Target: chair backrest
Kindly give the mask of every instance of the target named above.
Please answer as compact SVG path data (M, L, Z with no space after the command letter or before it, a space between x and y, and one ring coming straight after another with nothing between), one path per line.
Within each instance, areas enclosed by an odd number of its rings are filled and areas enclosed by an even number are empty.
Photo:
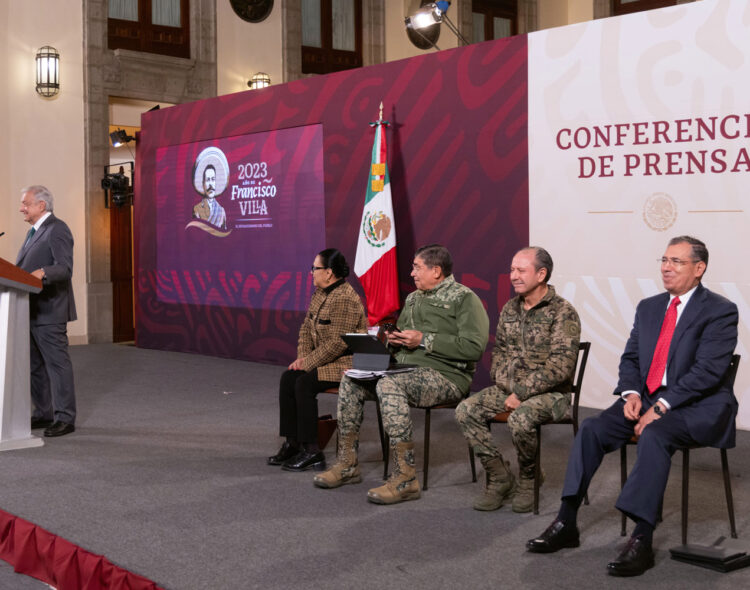
M722 380L724 384L728 386L733 389L739 363L742 356L738 354L734 354L731 361L729 366L726 371Z
M572 395L573 395L571 411L571 417L576 426L578 423L578 412L582 386L586 366L591 344L590 342L580 342L579 347L576 371L573 384Z

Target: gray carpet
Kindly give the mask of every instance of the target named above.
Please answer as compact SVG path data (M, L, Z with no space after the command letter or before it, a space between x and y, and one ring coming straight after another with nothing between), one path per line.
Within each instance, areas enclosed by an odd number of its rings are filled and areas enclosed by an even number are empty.
M434 412L430 486L420 500L386 508L366 502L366 489L380 484L382 466L373 405L368 402L360 450L365 482L331 491L314 488L311 473L293 474L266 466L265 457L277 451L277 382L283 368L230 360L140 349L119 344L72 347L79 409L76 434L48 440L43 448L1 452L0 506L169 589L290 588L482 588L539 586L544 588L631 587L645 583L651 588L750 587L750 570L721 574L669 560L668 547L680 544L680 459L676 457L665 501L664 522L656 531L657 566L637 580L609 579L604 568L624 540L619 536L619 513L613 507L619 485L619 455L608 456L590 489L591 505L581 509L582 547L547 556L525 553L524 542L542 531L555 515L571 434L569 426L544 428L543 463L548 478L542 490L540 516L516 515L506 507L488 514L471 510L471 503L481 484L471 484L467 450L450 411ZM690 541L707 542L729 532L717 451L707 449L692 453ZM741 432L730 456L739 536L750 544L747 473L750 468L750 433ZM0 561L0 589L47 588L42 583L14 573L8 565ZM320 411L335 413L336 396L321 395ZM507 430L495 428L495 437L505 449L511 449ZM415 434L422 439L423 412L414 410ZM333 459L333 443L326 452ZM418 443L418 465L423 452Z

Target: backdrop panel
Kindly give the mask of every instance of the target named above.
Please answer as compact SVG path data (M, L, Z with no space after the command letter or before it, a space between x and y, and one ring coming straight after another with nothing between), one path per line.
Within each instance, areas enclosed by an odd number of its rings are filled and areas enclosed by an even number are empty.
M750 168L750 86L750 5L742 0L706 1L530 34L529 38L530 239L548 246L560 271L556 276L563 295L575 304L583 320L583 337L594 342L586 378L584 405L602 407L611 403L619 358L630 330L637 301L662 290L658 262L670 237L689 233L705 241L711 256L704 284L736 302L740 309L740 341L737 351L743 356L736 387L737 398L746 400L750 381L747 360L750 267L741 261L750 244L746 203ZM750 408L741 402L738 426L750 428Z
M188 303L222 307L262 307L265 294L257 288L265 275L283 277L291 270L309 268L310 256L325 239L321 124L164 147L157 149L156 216L157 254L157 299L162 302L184 304ZM294 297L279 298L275 304L279 309L305 312L306 302L297 289ZM296 270L297 280L307 279L304 270Z
M312 289L308 270L315 253L325 247L340 247L352 266L369 172L373 130L368 124L377 118L379 102L383 100L388 127L389 167L398 240L399 277L403 296L414 288L409 275L414 248L433 241L445 244L454 253L456 278L473 288L486 304L493 325L510 292L507 270L513 253L528 241L527 51L525 36L491 42L169 108L144 114L138 150L138 173L136 189L137 345L285 364L294 358L298 328ZM191 167L200 150L253 134L312 126L321 127L325 233L319 245L306 244L296 252L305 260L282 264L268 255L253 258L251 266L226 262L214 242L236 238L239 250L252 241L252 233L234 230L230 239L201 231L202 263L190 278L205 293L215 293L214 306L191 297L168 299L163 292L185 284L185 274L161 272L160 249L166 247L186 260L188 246L160 236L159 207L167 211L175 203L173 235L185 238L185 227L191 220L191 208L202 198ZM193 143L191 154L185 156L183 166L166 167L179 177L182 188L160 193L160 155ZM237 306L227 303L228 295L251 283L252 294ZM217 196L229 219L232 190ZM487 383L488 352L476 384ZM298 309L287 302L303 302ZM278 157L269 149L267 158Z

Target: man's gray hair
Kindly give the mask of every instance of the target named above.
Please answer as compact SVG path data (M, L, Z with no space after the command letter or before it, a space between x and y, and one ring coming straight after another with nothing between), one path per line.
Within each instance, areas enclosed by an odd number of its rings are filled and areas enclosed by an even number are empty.
M52 213L54 204L54 198L51 192L45 187L41 185L32 185L21 190L22 195L29 192L34 196L37 201L41 201L45 203L45 211Z
M678 236L671 239L668 244L670 246L677 245L681 243L686 243L691 246L694 262L703 261L707 267L709 254L705 243L694 237L687 235L681 235L683 236Z

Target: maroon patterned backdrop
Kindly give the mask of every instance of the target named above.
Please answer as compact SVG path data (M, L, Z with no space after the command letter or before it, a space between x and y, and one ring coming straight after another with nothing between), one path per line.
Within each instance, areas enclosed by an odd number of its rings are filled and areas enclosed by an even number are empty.
M262 295L263 307L243 309L215 305L181 305L160 303L156 297L156 281L169 279L156 273L157 247L155 217L156 150L163 146L317 123L323 124L326 243L319 247L339 247L353 266L358 227L364 202L374 130L367 124L377 118L379 102L385 105L384 117L391 122L387 135L398 250L399 272L403 296L415 288L409 275L413 253L418 245L441 242L453 252L455 277L476 291L487 307L491 323L491 343L500 308L511 294L507 272L513 253L528 242L527 90L527 48L525 35L378 65L211 99L144 114L138 150L138 170L135 201L137 285L136 342L141 347L183 351L273 363L288 363L294 358L301 313L281 310L276 303L282 298L311 296L310 280L305 268L259 277L255 287ZM486 384L490 345L475 385ZM359 289L356 277L351 282Z

